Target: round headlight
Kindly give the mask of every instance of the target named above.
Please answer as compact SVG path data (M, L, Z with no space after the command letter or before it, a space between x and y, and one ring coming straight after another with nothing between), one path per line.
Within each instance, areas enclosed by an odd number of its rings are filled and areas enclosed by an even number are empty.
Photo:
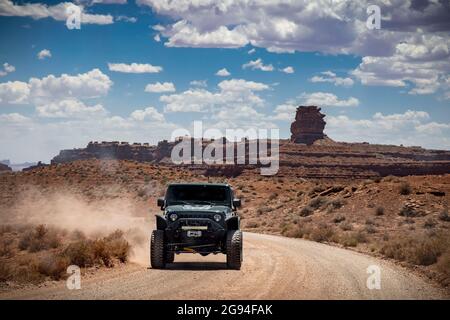
M219 214L215 214L214 216L214 220L217 222L219 222L221 220L222 216Z
M173 213L169 215L169 219L172 221L175 221L178 217L176 213Z

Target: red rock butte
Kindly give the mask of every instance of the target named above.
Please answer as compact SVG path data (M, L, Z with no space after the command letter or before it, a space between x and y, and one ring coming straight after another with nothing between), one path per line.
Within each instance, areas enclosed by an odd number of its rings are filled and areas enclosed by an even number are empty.
M313 144L317 140L323 139L327 136L323 132L326 123L324 119L325 115L320 112L321 108L314 106L299 106L296 112L295 121L291 125L291 141L297 143L301 143L309 145Z

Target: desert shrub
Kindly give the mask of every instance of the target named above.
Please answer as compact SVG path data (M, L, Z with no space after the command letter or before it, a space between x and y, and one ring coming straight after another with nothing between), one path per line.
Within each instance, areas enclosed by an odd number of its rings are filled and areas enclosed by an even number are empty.
M276 199L278 197L278 193L274 192L275 193L271 193L268 198L269 201Z
M75 241L86 240L86 235L80 230L73 230L70 235L70 239Z
M259 215L273 211L272 210L272 208L267 206L263 206L257 209L257 214Z
M345 220L346 219L344 215L339 214L337 215L333 218L333 222L335 223L339 223Z
M372 224L368 224L370 225L366 225L364 229L368 234L372 234L377 232L377 231L374 225Z
M296 238L302 238L306 236L311 232L310 228L306 226L296 225L293 227L285 227L282 232L283 235L287 237Z
M0 257L4 257L9 258L13 256L14 254L14 249L13 245L14 241L11 237L2 236L0 239Z
M318 227L313 228L309 236L310 239L314 241L319 242L330 241L334 235L334 229L330 226L326 224L322 223L317 226Z
M409 195L412 191L412 189L408 182L403 182L400 184L399 191L400 195Z
M89 240L81 240L76 242L75 242L68 245L63 252L63 256L67 258L70 264L73 264L82 267L93 266L95 259L93 247L93 241Z
M439 258L439 259L436 265L437 270L443 275L443 284L448 286L449 284L450 286L450 249L447 249Z
M131 247L124 237L123 232L119 230L117 230L112 233L106 237L104 238L106 242L111 255L116 258L121 262L126 262L128 259Z
M300 211L300 216L305 217L313 214L314 210L313 208L309 206L307 206L303 207Z
M326 187L322 185L317 185L310 189L310 191L308 193L309 196L313 196L317 193L322 192L326 189Z
M48 276L55 280L59 280L65 277L67 268L70 264L68 258L60 255L48 254L40 259L38 266L38 271L43 275Z
M0 262L0 283L3 282L9 281L12 275L12 269L10 265L6 263L2 262L1 264Z
M418 212L413 208L409 206L404 205L400 210L399 214L400 216L409 217L415 217L419 215L419 212Z
M328 207L330 211L338 209L345 205L345 200L341 198L336 198L328 202Z
M52 248L56 248L60 246L61 242L56 231L48 229L45 225L37 225L33 230L29 230L24 233L19 240L18 248L22 250L27 250L31 252L37 252L42 250L46 250Z
M360 231L354 231L356 232L343 233L338 239L339 243L347 247L355 247L360 243L368 242L364 233Z
M13 231L13 229L11 225L0 225L0 235L4 235L5 233L9 233Z
M448 213L448 209L445 209L441 211L438 217L442 221L450 222L450 217Z
M444 234L434 235L435 236L426 235L403 237L398 237L386 242L379 251L386 256L401 261L405 261L417 265L430 265L435 263L440 255L448 248L449 236Z
M349 231L353 229L353 227L351 223L347 221L344 221L340 223L339 226L343 231Z
M144 188L140 188L137 193L138 196L142 198L142 197L146 196L146 189Z
M318 209L319 208L328 202L327 201L324 197L322 197L320 196L313 199L309 202L308 206L314 209Z
M424 228L430 229L435 227L436 225L436 220L435 222L432 218L428 218L424 223Z
M380 216L384 215L384 207L379 206L379 208L378 206L375 210L375 214L376 216Z

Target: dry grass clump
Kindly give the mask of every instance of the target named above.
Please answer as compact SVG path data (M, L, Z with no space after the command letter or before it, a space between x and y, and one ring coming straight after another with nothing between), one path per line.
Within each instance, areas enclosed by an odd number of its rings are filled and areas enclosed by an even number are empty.
M399 191L400 195L407 195L411 194L412 190L411 186L410 185L408 182L403 182L400 184Z
M338 242L344 246L347 247L356 247L359 243L363 243L367 242L367 238L364 232L360 231L357 231L353 232L346 232L342 234L338 237Z
M46 250L59 247L61 245L61 241L60 237L54 229L50 229L44 225L37 225L34 229L26 231L22 236L19 241L18 246L20 250L27 250L30 252L37 252L42 250Z
M332 226L329 225L324 223L320 223L317 227L313 228L310 234L309 235L309 239L310 239L317 242L327 242L332 241L334 240L335 232Z
M88 267L96 265L103 265L109 267L114 266L114 258L122 262L126 262L130 252L130 245L123 237L123 231L118 230L105 237L100 239L90 240L82 240L69 244L62 253L62 256L67 258L70 264L77 265L81 267Z
M114 266L115 261L127 262L130 252L130 247L122 231L118 230L104 237L89 239L81 232L74 232L70 234L61 230L49 228L43 225L39 225L35 227L25 226L17 226L13 228L0 228L0 282L10 281L22 283L39 283L46 279L59 280L65 278L68 265L83 267L103 266L110 267Z
M440 256L436 265L437 270L441 273L442 277L442 281L445 286L450 286L450 248L446 248L448 249Z
M438 258L448 249L450 242L450 235L441 233L443 234L423 234L419 236L413 236L399 237L389 240L381 247L380 252L387 257L417 265L431 265L437 262Z
M384 207L379 206L379 208L378 206L375 210L375 214L376 216L380 216L384 215L385 210Z
M313 199L309 202L308 206L314 209L317 209L327 204L327 199L323 197L319 196Z

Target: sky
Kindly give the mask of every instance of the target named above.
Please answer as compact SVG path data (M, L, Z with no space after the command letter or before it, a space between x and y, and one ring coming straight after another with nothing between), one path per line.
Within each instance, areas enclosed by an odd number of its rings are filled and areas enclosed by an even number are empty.
M203 121L204 128L216 128L224 132L229 128L279 128L281 138L290 138L289 128L298 105L318 105L326 116L325 132L335 141L405 145L450 150L450 2L417 0L364 1L212 0L96 0L68 2L16 1L0 0L0 159L9 159L13 162L48 161L62 149L82 148L90 141L156 142L170 138L176 129L183 128L192 131L193 121ZM80 7L80 29L67 28L67 8L73 5ZM366 23L373 13L366 10L374 3L380 10L380 29L369 28Z

